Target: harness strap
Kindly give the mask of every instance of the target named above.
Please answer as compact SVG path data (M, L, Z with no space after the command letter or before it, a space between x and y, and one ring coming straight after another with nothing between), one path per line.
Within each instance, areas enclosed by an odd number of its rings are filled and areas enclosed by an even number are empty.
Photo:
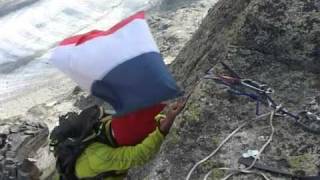
M110 145L110 146L114 147L118 147L118 146L112 134L111 124L112 120L111 116L107 116L102 119L101 120L101 126L100 124L99 129L96 138L97 138L99 142Z
M105 123L105 128L104 126L105 131L105 135L104 135L107 139L107 140L110 144L112 147L118 147L118 146L113 136L113 135L111 127L111 120L109 120L109 121Z

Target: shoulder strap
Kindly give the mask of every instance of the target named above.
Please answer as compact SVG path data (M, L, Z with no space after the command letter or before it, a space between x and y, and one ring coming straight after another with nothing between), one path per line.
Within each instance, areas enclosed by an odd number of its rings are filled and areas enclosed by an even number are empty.
M106 116L100 120L100 125L98 129L96 131L96 140L101 143L106 144L112 147L118 147L118 146L112 134L111 125L112 116Z

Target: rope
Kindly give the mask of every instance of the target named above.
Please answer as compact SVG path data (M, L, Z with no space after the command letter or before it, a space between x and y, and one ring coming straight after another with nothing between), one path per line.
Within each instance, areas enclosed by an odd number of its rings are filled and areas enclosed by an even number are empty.
M227 168L220 168L218 169L229 170L235 171L237 172L233 172L228 175L222 179L220 180L226 180L233 176L234 175L235 175L241 172L242 173L250 174L254 174L262 176L265 180L272 180L264 174L265 173L259 172L246 170L242 170Z
M250 169L254 166L256 162L259 158L262 153L265 149L271 142L273 138L275 130L274 126L273 125L273 121L275 112L281 107L279 105L276 110L271 112L270 119L271 135L270 135L268 140L259 151L257 155L258 156L255 156L254 160L250 166L245 169L245 170L249 170Z
M240 171L243 173L251 174L255 174L259 175L263 177L267 180L270 180L265 174L261 172L251 171L245 170ZM239 170L238 169L224 168L218 168L221 170L229 170L236 171L238 172L234 172L228 175L221 180L226 180L234 175L238 173ZM208 178L211 174L213 170L211 170L205 175L204 180L207 180Z
M270 112L257 117L256 118L246 122L241 125L225 138L213 152L206 157L201 160L194 165L188 173L187 178L186 176L186 180L189 180L193 172L199 165L203 163L216 154L225 143L236 133L242 128L254 120L257 120L269 115L270 113Z
M214 169L210 170L204 177L204 180L208 180L207 179L211 174L213 170Z
M273 138L275 131L275 129L273 125L274 114L281 108L281 105L280 105L276 107L276 110L273 110L271 113L270 118L269 120L271 129L271 133L267 141L262 147L259 151L257 155L255 156L254 160L251 165L246 168L242 169L238 169L224 168L220 168L218 169L224 170L228 170L235 171L229 174L221 180L226 180L235 175L239 173L244 173L257 174L263 177L264 177L265 180L270 180L264 173L252 171L249 171L255 164L259 158L262 153L265 149L271 142Z

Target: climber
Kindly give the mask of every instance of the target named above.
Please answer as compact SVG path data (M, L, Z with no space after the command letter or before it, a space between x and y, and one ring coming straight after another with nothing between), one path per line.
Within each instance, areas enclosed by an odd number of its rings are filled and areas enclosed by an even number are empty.
M155 153L160 145L164 134L168 131L175 117L181 110L186 101L179 102L173 108L169 110L167 116L157 124L155 117L165 107L161 102L177 98L183 94L167 68L150 31L143 10L123 20L107 30L95 30L64 39L55 49L51 57L52 63L74 80L83 89L89 93L103 100L112 106L116 113L111 116L106 115L97 105L83 111L79 114L70 114L59 119L60 125L53 130L50 137L50 146L57 159L57 168L63 179L71 180L80 177L93 177L104 172L101 176L109 176L119 170L124 171L133 166L143 163ZM125 158L126 162L118 161ZM73 62L77 62L75 66Z
M165 115L160 118L158 125L151 133L138 144L129 144L125 145L113 144L109 141L111 135L111 139L115 140L114 133L112 128L103 132L109 133L104 135L109 137L102 138L107 142L101 141L101 138L95 138L84 146L80 145L78 149L80 153L77 152L71 155L67 155L69 149L63 149L63 153L60 152L60 156L65 156L63 157L57 158L57 168L60 173L60 179L64 180L65 179L71 180L76 179L90 178L101 179L123 179L126 175L128 169L135 166L142 165L152 158L159 149L164 137L169 131L170 128L176 117L183 108L186 101L184 98L167 106ZM55 155L59 155L59 146L56 146ZM86 117L89 117L95 113L86 112ZM70 159L70 156L75 156L79 153L75 160ZM64 166L68 163L74 161L73 165ZM54 129L50 138L53 139L54 134ZM88 134L81 136L87 138ZM74 144L76 141L72 141ZM81 147L85 147L82 150ZM76 134L75 130L73 133ZM81 119L81 114L79 116Z

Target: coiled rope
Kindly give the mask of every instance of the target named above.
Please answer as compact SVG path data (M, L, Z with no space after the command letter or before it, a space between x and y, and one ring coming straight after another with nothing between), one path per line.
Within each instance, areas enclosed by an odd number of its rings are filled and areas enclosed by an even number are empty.
M226 142L235 134L241 129L245 126L252 122L253 121L260 119L267 116L271 114L273 120L274 112L276 111L272 111L272 112L267 113L259 116L251 120L244 123L237 128L228 135L219 145L213 152L195 164L188 173L186 180L189 180L194 170L200 165L205 162L217 153ZM263 149L268 145L264 145L266 146L261 150L265 150ZM208 173L207 177L211 174L209 173ZM254 165L253 163L252 167ZM271 140L270 141L271 143Z

